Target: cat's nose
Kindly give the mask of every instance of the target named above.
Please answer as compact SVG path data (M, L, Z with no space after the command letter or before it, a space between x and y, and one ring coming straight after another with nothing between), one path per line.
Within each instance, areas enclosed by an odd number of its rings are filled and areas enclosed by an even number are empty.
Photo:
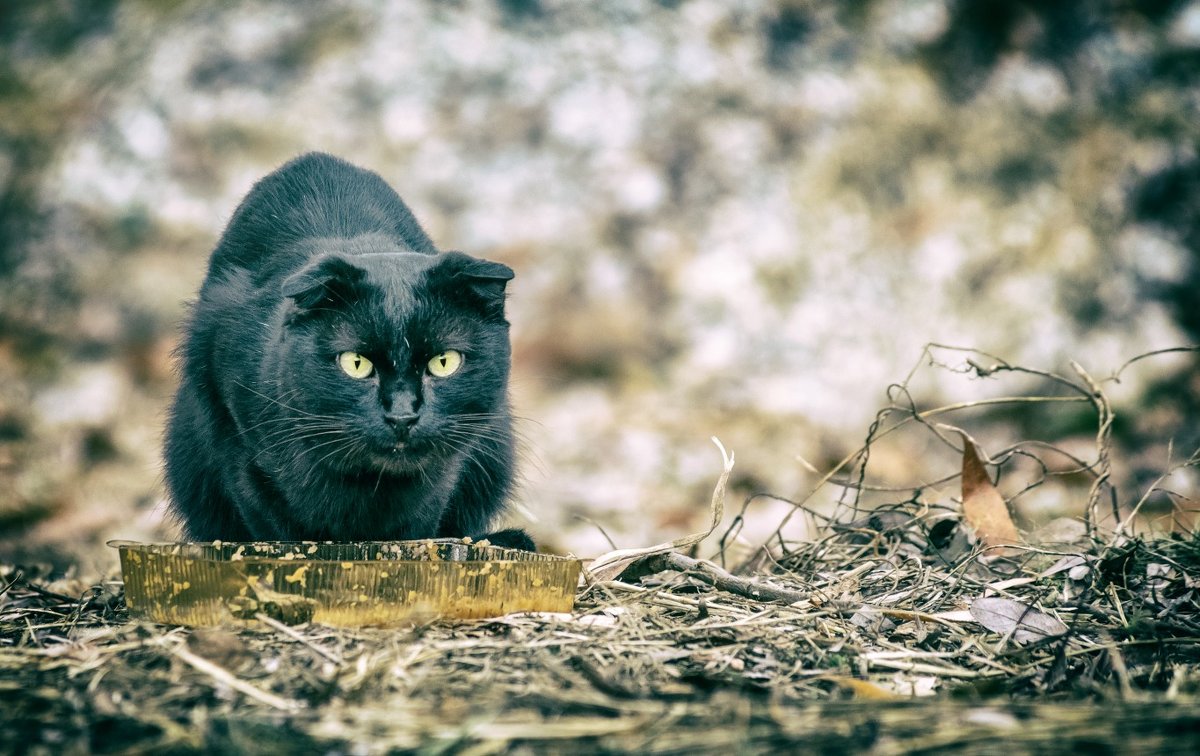
M415 413L387 413L384 418L385 421L393 431L398 438L406 438L413 425L417 422L419 415Z

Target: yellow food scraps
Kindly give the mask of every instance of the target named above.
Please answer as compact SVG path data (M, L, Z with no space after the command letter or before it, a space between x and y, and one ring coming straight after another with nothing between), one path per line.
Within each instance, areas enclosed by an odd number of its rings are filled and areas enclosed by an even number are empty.
M298 568L288 575L284 577L285 582L290 583L299 583L301 587L305 587L307 584L307 572L310 566L306 564Z

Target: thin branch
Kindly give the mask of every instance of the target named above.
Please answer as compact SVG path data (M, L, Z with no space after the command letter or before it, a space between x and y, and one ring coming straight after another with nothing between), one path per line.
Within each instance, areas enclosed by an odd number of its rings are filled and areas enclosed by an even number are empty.
M291 712L304 708L304 704L296 700L283 698L262 690L251 684L240 679L222 667L189 651L181 644L171 649L171 653L197 670L253 699L279 710Z
M695 559L672 551L654 555L643 560L644 569L654 573L669 569L694 575L703 582L716 588L759 601L780 601L789 604L808 600L809 594L771 585L758 581L733 575L710 561Z
M1200 352L1200 346L1189 346L1185 347L1175 347L1156 350L1145 353L1128 360L1109 376L1102 381L1120 383L1120 376L1123 371L1130 366L1142 360L1156 356L1173 353L1191 353Z

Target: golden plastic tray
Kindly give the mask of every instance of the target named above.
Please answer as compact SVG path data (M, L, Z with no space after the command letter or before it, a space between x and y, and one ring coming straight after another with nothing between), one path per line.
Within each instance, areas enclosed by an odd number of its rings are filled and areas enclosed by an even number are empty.
M341 626L390 625L428 617L483 618L524 611L571 611L581 565L580 560L452 540L386 542L233 542L146 544L124 541L108 542L119 550L128 609L135 615L166 624L203 625L254 621L261 614L292 625L308 621Z

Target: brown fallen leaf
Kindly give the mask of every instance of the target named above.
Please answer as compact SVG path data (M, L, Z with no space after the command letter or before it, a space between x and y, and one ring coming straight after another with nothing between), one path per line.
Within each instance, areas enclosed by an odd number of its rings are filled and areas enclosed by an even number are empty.
M969 610L974 619L989 630L1003 634L1012 633L1012 637L1018 642L1023 643L1036 641L1059 636L1067 631L1067 626L1054 617L1019 601L1000 597L982 597L972 602Z
M991 482L972 439L960 431L964 444L962 471L962 495L964 519L983 545L989 548L992 554L1007 555L1015 551L1003 547L1020 544L1020 537L1009 513L1007 505L1000 493Z

